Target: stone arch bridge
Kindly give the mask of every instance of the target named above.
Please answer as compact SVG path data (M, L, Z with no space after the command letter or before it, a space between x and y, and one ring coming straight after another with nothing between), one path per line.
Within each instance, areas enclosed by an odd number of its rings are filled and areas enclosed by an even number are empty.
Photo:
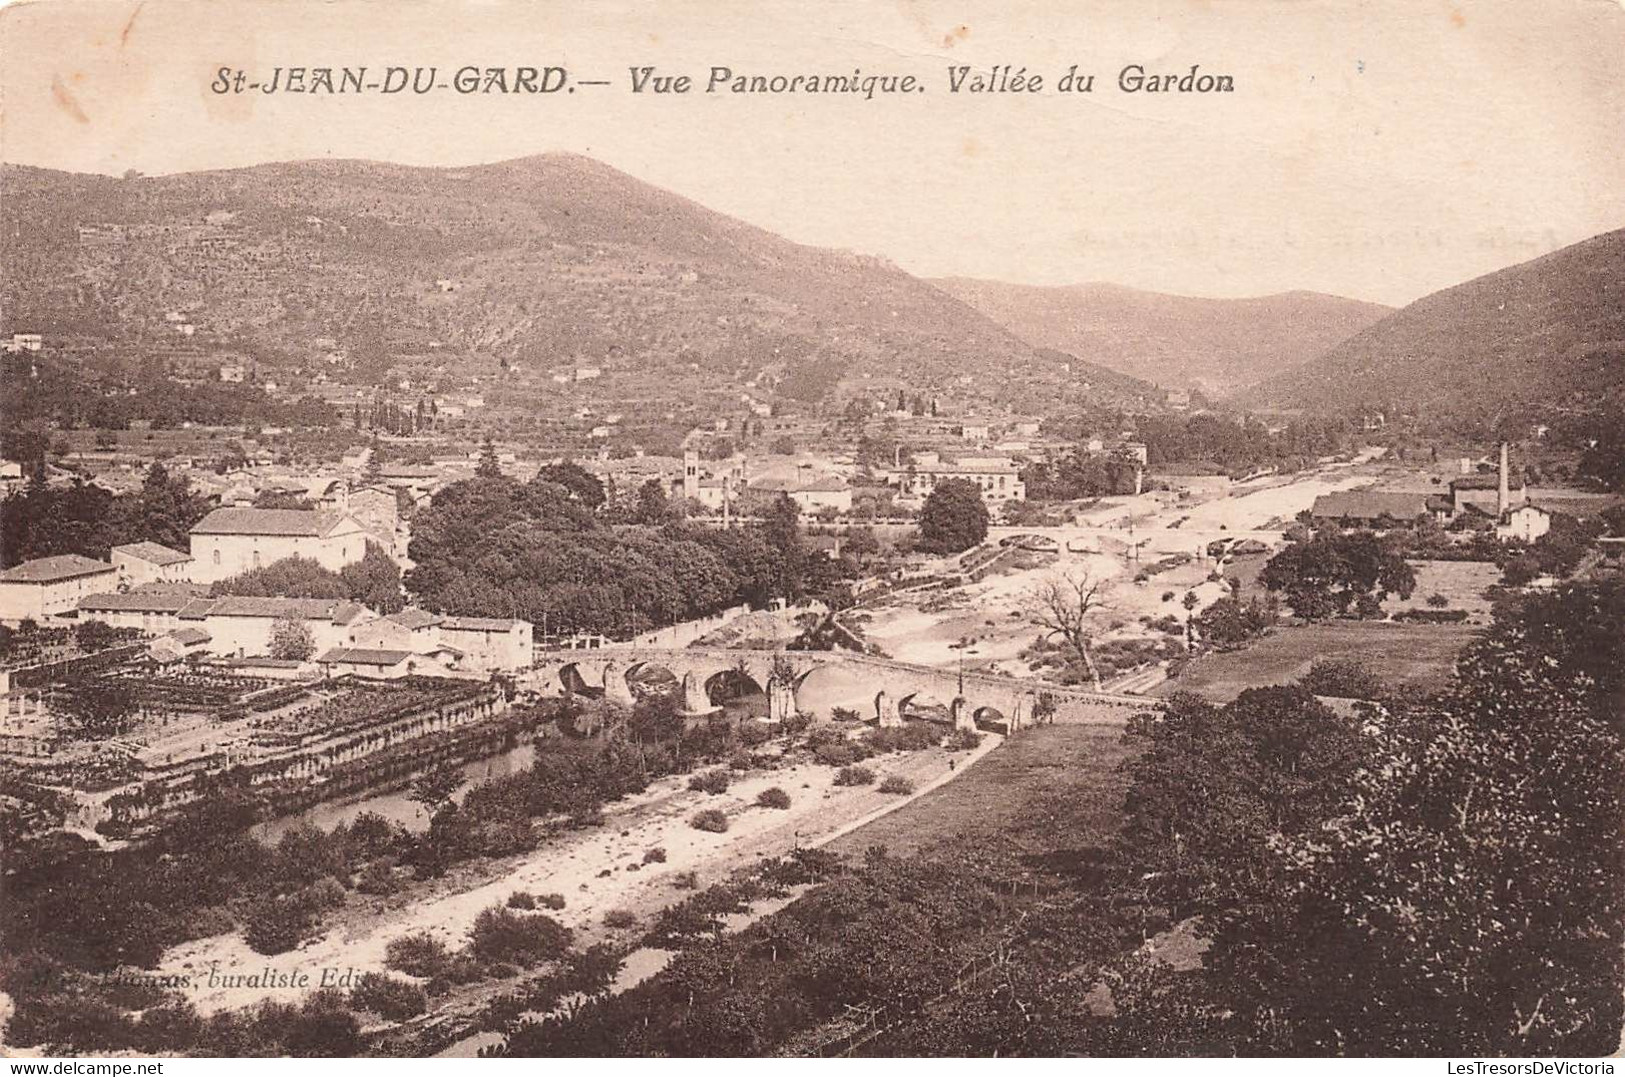
M1054 712L1044 721L1122 725L1134 714L1154 709L1158 700L1043 684L1007 676L916 665L852 652L671 649L613 646L598 650L540 650L524 683L544 694L586 692L629 705L635 700L634 683L664 672L682 687L684 710L692 714L710 711L732 690L759 691L768 697L770 720L778 720L801 711L825 719L836 706L855 710L863 718L891 726L907 715L933 706L947 712L960 727L980 726L1011 731L1033 723L1041 692L1054 700ZM776 669L788 678L787 684L774 676Z

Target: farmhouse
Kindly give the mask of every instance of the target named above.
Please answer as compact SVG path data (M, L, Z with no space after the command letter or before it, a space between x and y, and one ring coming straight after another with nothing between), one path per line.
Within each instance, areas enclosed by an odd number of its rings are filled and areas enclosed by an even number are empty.
M221 508L209 513L191 529L192 578L199 582L216 582L289 557L301 557L315 561L334 572L363 558L368 534L366 528L348 512L249 508Z
M112 586L118 573L113 565L74 554L67 554L26 561L0 573L0 621L14 623L27 619L38 621L51 617L72 614L85 594Z

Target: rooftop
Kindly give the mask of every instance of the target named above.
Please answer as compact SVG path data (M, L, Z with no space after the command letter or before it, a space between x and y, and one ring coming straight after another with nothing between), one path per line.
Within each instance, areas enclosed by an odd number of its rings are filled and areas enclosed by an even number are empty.
M99 593L81 597L77 608L84 611L123 612L160 612L174 614L194 601L193 597L185 594L134 591L127 593Z
M409 630L415 630L441 623L443 617L415 607L409 607L389 616L389 620Z
M211 512L190 529L193 535L245 535L319 537L327 534L344 518L342 513L308 510L244 508L221 508Z
M136 543L114 546L110 550L115 555L121 554L161 566L168 566L187 562L193 560L189 555L154 542L143 541Z
M64 554L26 561L0 573L0 583L48 583L101 573L115 571L111 564L94 560L77 554Z
M1495 490L1499 488L1499 476L1495 474L1481 474L1462 477L1452 480L1449 485L1452 490ZM1521 489L1524 485L1524 481L1521 475L1513 474L1508 481L1509 489Z
M1386 517L1396 520L1410 520L1429 511L1427 494L1421 493L1358 490L1330 493L1317 497L1311 510L1313 517L1375 519Z
M442 629L457 631L507 632L512 630L522 622L513 620L467 617L446 617L441 622Z
M207 608L199 611L187 611L187 616L220 616L280 618L289 617L306 620L326 620L338 624L349 624L368 611L364 606L341 599L262 597L254 596L225 596L206 603Z
M316 661L323 664L339 663L384 666L393 666L414 657L413 652L400 650L365 648L333 648L319 656Z

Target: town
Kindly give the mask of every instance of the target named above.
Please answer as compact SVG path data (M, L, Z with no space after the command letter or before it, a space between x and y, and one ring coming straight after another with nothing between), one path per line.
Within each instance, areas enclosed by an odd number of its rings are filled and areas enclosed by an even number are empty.
M1625 99L1594 77L1618 53L1617 10L1420 12L1382 3L1066 14L1039 8L814 12L783 4L597 10L581 20L510 4L463 12L283 6L112 3L8 10L0 265L0 1055L62 1068L64 1058L572 1058L1174 1058L1599 1058L1619 1052L1625 1028L1625 204L1605 153ZM1111 109L1074 108L1094 72L1119 72ZM562 68L511 66L515 43L546 39ZM298 67L324 53L403 66ZM556 93L541 126L520 99Z

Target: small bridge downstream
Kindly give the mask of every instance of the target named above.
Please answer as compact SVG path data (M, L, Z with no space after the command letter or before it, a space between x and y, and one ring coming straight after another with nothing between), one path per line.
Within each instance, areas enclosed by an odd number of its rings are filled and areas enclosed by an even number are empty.
M600 649L539 651L525 684L545 694L586 691L628 705L635 700L634 684L664 673L682 687L684 709L693 714L708 710L733 693L758 691L767 697L771 721L800 712L827 719L836 707L854 710L863 718L891 726L910 713L933 707L945 709L958 727L982 725L1012 731L1038 721L1041 695L1055 707L1042 721L1123 725L1133 714L1154 709L1156 699L1043 684L1012 677L916 665L852 652L670 649L614 645Z

